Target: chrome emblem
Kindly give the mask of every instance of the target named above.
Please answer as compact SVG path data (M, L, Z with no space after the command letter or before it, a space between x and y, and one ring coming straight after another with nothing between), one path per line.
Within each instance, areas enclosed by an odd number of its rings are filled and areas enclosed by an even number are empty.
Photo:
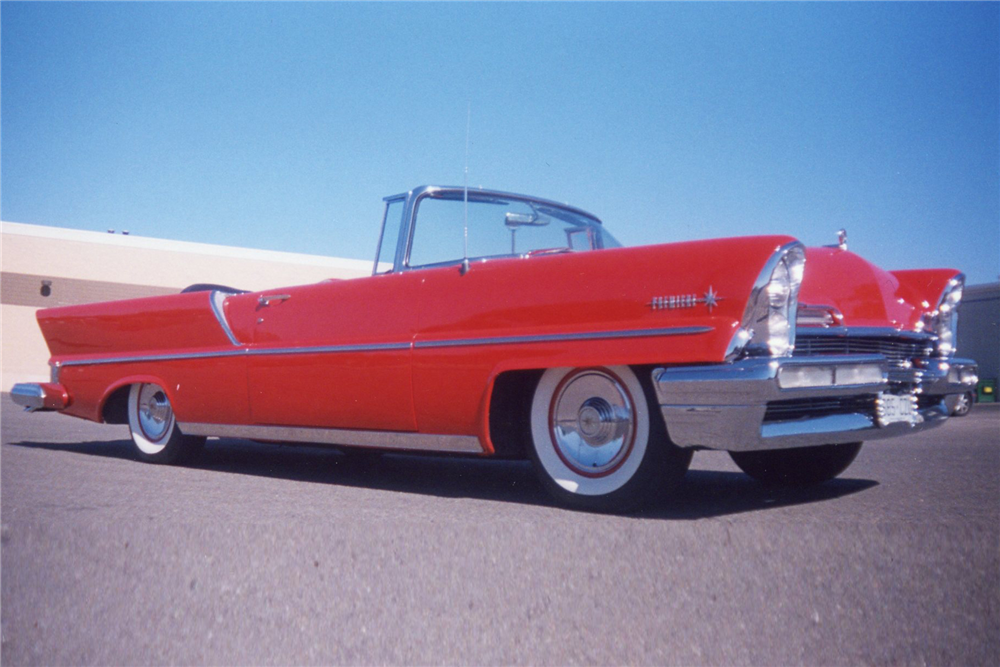
M718 301L722 298L714 291L714 287L710 286L708 291L704 295L703 301L707 306L710 312L712 309L718 305Z
M654 296L648 305L654 310L689 308L694 307L699 304L705 304L708 308L710 312L723 298L715 291L713 286L710 286L708 290L702 297L692 294Z

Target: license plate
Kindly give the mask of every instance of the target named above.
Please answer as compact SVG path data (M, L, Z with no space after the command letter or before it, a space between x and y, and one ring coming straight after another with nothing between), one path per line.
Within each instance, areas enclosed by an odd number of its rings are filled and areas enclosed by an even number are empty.
M879 394L877 401L877 412L879 425L884 426L902 422L914 424L917 418L916 405L912 395L901 395Z

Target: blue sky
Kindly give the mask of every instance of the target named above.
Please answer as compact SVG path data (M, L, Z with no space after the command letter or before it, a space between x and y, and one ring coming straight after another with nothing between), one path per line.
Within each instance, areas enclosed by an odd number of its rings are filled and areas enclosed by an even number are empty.
M0 215L5 220L92 230L123 229L146 236L370 259L374 254L383 197L424 183L462 184L467 106L471 104L470 183L569 202L594 213L627 245L765 233L788 233L810 244L833 243L838 227L848 228L851 248L886 268L953 267L966 271L970 283L996 281L1000 268L1000 11L998 3L554 4L0 3L0 181Z

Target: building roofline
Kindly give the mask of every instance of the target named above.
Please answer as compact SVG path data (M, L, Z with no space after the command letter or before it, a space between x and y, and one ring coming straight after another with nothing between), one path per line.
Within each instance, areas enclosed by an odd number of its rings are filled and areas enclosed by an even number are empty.
M190 242L131 235L105 233L93 231L2 221L0 225L0 233L14 235L130 248L155 250L280 263L293 263L367 272L371 270L371 262L367 260L331 257L317 255Z

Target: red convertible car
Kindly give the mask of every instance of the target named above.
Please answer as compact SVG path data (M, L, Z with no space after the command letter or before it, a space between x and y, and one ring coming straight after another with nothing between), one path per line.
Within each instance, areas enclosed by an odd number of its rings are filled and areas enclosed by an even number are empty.
M192 457L210 436L388 450L531 458L544 485L564 504L623 512L678 483L696 449L728 450L741 470L768 483L808 484L834 478L852 462L864 441L910 434L946 421L945 396L963 393L976 383L975 362L955 358L954 340L964 277L954 269L883 271L847 250L845 235L836 246L808 248L790 236L764 236L623 248L593 215L573 207L534 197L485 190L427 186L387 198L372 276L252 292L200 285L175 295L41 310L36 316L52 355L50 383L15 385L12 399L29 410L54 410L95 422L128 423L139 458L168 464Z

